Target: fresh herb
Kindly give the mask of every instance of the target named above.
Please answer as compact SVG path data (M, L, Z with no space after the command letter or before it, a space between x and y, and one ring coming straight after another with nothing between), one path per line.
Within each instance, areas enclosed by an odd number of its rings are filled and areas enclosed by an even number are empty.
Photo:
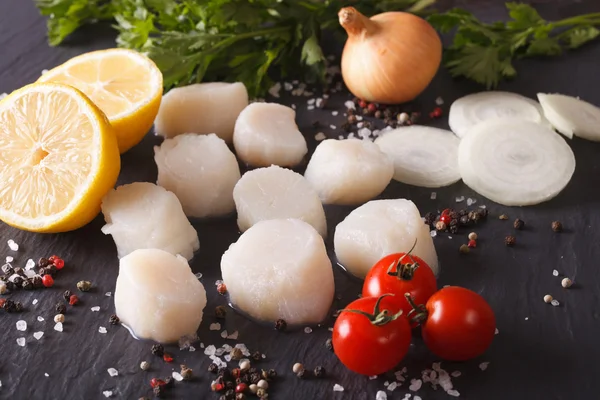
M557 21L546 21L529 5L517 3L506 3L510 18L508 22L482 23L470 12L460 9L454 9L442 14L431 15L428 19L431 24L443 33L456 29L453 43L444 53L444 63L453 76L464 76L490 88L495 88L501 79L514 77L516 73L512 59L524 57L560 55L565 49L575 49L598 37L600 33L596 26L600 25L600 13L595 13L577 16Z

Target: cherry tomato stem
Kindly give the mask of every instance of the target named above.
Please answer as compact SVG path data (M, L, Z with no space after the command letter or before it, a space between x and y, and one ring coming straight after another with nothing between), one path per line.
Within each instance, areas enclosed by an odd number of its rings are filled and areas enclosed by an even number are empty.
M390 315L388 310L380 310L380 304L384 297L389 296L395 296L392 294L382 294L377 300L375 304L373 314L360 310L350 309L345 309L341 312L350 312L362 315L369 319L372 324L378 326L382 326L391 322L395 320L403 314L403 310L399 310L396 314Z

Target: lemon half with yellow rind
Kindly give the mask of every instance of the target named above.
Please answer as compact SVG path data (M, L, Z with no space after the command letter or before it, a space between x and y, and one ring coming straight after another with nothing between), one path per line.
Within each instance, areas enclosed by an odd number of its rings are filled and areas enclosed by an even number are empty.
M90 222L99 212L102 198L115 185L120 169L120 156L115 133L104 113L86 96L78 90L66 85L50 83L36 83L21 88L0 101L0 219L9 225L25 230L39 232L62 232L76 229Z
M83 92L105 113L116 132L120 152L123 153L141 141L145 135L150 129L158 112L163 92L163 83L162 74L152 60L140 53L132 50L116 48L91 52L75 57L45 73L39 78L38 82L53 82L62 83L75 87Z

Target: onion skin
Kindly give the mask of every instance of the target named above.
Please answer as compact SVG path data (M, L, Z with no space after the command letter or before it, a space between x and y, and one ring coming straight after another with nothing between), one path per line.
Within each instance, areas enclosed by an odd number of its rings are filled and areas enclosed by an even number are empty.
M442 45L439 35L429 23L421 18L409 13L399 12L387 12L368 18L352 7L344 7L338 14L340 23L348 34L341 61L341 68L343 79L347 87L356 97L371 102L390 104L404 103L413 100L430 84L440 66L442 55Z

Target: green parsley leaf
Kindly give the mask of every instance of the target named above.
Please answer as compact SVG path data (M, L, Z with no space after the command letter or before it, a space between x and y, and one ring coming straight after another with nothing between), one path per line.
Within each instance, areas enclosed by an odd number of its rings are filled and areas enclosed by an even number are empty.
M535 56L539 56L543 55L548 56L554 56L562 54L562 48L557 40L553 38L544 38L540 39L536 39L532 41L526 51L527 55Z
M475 45L467 45L460 49L453 59L449 60L446 65L453 76L464 76L476 82L486 86L489 89L497 85L500 77L512 77L517 73L511 63L511 58L509 52L499 47Z
M579 47L600 36L600 30L599 30L592 26L584 26L584 27L572 29L573 30L568 31L566 38L569 48L574 49Z

